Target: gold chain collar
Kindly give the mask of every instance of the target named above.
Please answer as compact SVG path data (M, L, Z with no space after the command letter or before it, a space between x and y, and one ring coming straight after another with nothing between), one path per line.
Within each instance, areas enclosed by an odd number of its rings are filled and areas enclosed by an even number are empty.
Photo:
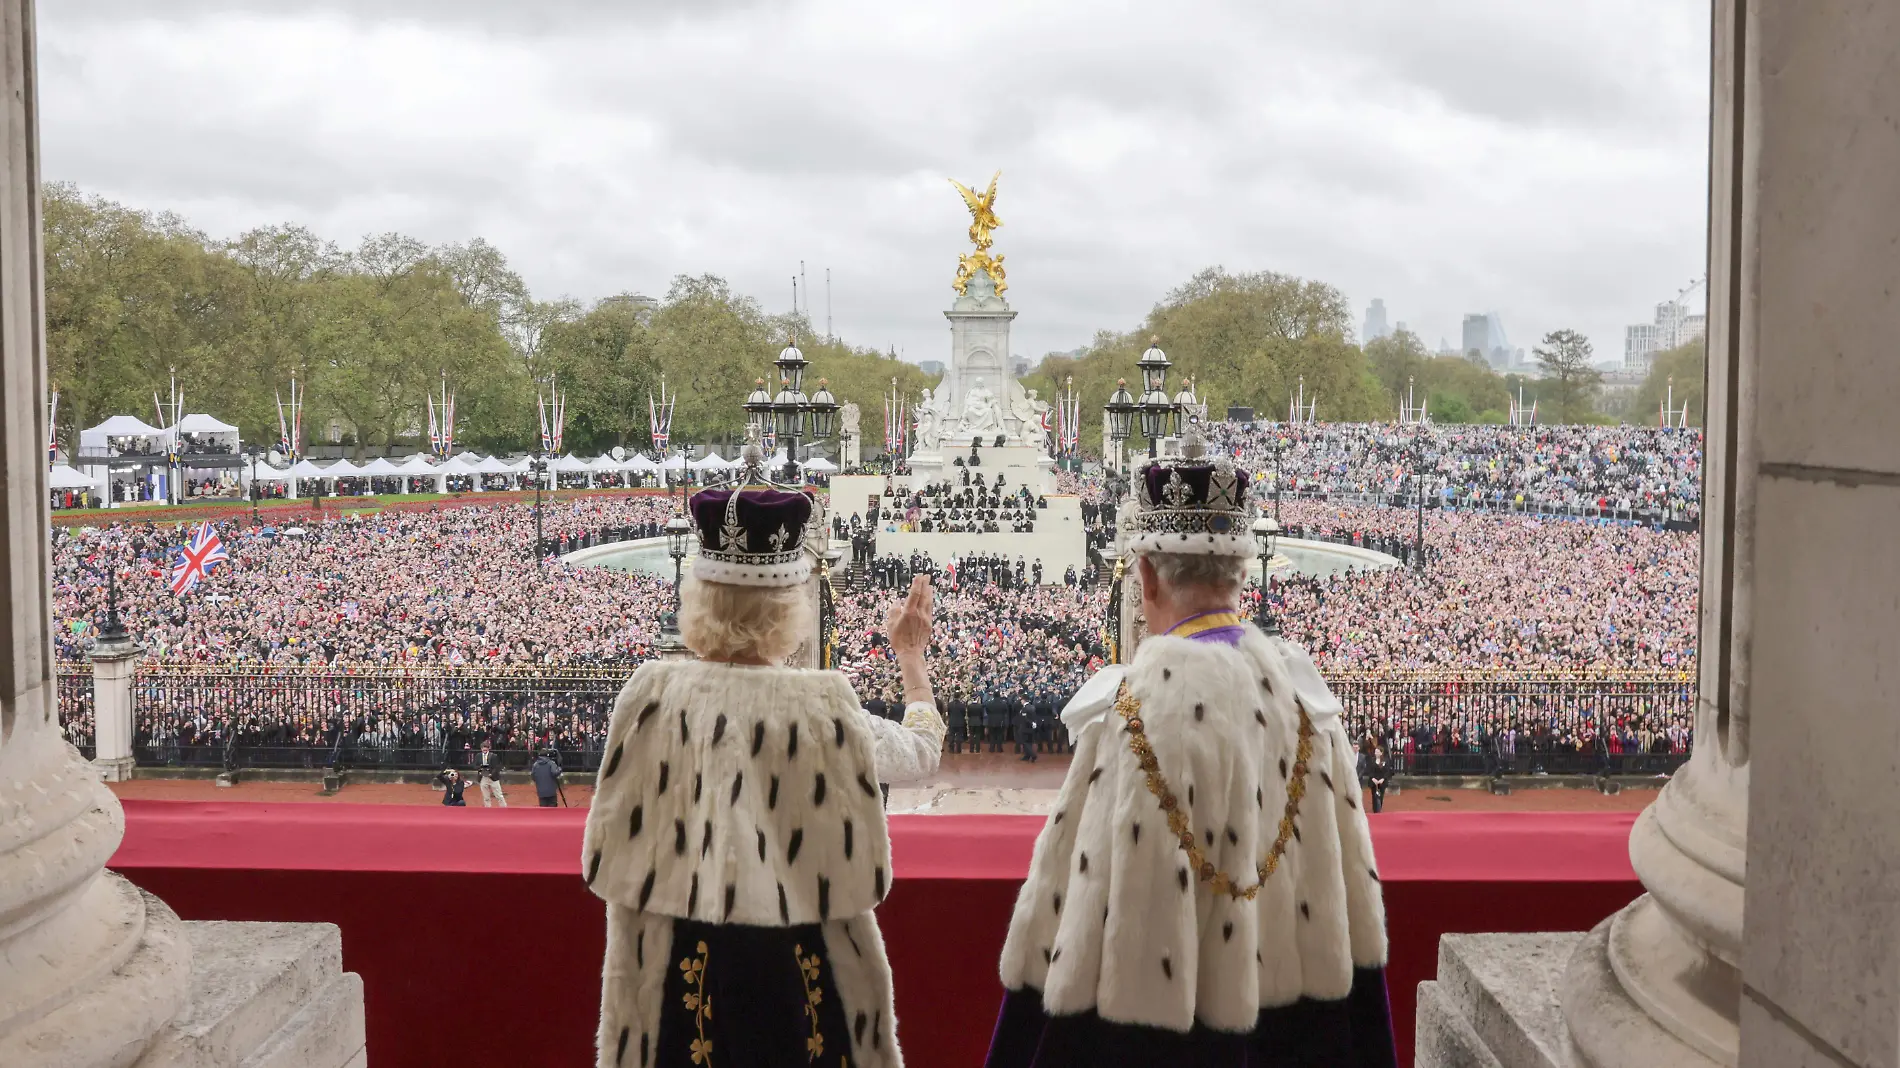
M1273 845L1257 869L1257 882L1243 889L1231 875L1216 868L1198 844L1186 814L1162 774L1140 715L1140 702L1132 696L1125 680L1118 691L1115 708L1124 720L1130 748L1146 776L1147 786L1167 815L1169 826L1201 882L1208 882L1215 893L1225 893L1237 900L1253 900L1279 865L1289 841L1295 833L1295 823L1305 791L1305 783L1315 730L1302 702L1295 698L1299 719L1295 761L1289 781L1286 804Z

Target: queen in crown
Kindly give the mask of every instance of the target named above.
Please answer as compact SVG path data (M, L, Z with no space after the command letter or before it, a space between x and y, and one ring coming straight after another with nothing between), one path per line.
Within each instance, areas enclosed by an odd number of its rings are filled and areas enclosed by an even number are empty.
M944 734L923 660L930 639L932 590L921 576L888 621L888 636L902 671L908 707L902 725L868 716L843 673L781 666L814 631L805 536L814 505L804 492L749 485L701 491L690 502L700 552L681 588L680 631L700 660L644 663L617 697L585 836L582 865L588 887L607 902L607 934L596 1063L618 1068L809 1063L899 1067L890 972L873 910L891 887L890 847L879 786L933 773Z

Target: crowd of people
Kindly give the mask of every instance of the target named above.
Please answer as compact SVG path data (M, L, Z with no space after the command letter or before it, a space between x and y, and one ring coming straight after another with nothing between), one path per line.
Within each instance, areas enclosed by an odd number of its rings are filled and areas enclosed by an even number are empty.
M535 511L524 502L473 503L361 514L315 513L300 526L254 526L243 513L213 524L230 559L183 597L170 591L168 569L194 524L130 521L53 531L57 655L82 662L105 616L109 588L148 662L203 674L140 701L139 743L150 753L188 762L236 744L260 750L333 750L341 739L366 762L410 763L417 754L473 754L485 739L508 752L596 750L614 680L653 654L674 595L667 577L535 559ZM1467 490L1570 502L1591 493L1693 515L1697 449L1686 432L1596 428L1425 428L1437 468L1458 477L1452 493L1425 510L1423 566L1350 570L1324 577L1279 572L1265 591L1267 613L1335 679L1373 672L1646 676L1649 689L1598 701L1578 694L1503 698L1450 686L1410 693L1341 681L1356 734L1372 739L1396 767L1410 754L1656 754L1681 750L1693 717L1698 541L1678 525L1472 510ZM851 554L863 570L836 585L836 663L853 676L868 706L898 712L898 674L877 632L884 611L915 573L932 574L940 588L936 658L952 746L1033 753L1061 747L1056 713L1107 653L1106 602L1095 568L1055 577L1004 553L940 561L877 554L869 538ZM1278 507L1285 535L1355 543L1409 558L1418 515L1360 500L1404 489L1412 427L1280 427L1285 494ZM649 495L599 495L548 503L541 516L542 549L557 554L597 536L657 536L678 501ZM456 687L398 702L395 684L337 684L336 677L406 671L578 679L564 701L524 683ZM1017 487L978 486L971 480L901 504L912 509L1012 506L1031 517L1040 502ZM1059 471L1058 492L1078 493L1094 541L1110 537L1116 507L1103 479ZM1271 472L1272 428L1218 427L1215 436L1255 472ZM91 710L76 688L61 701L69 738L91 741ZM332 681L328 691L298 686L313 668ZM1255 482L1264 509L1274 509L1269 483Z
M1281 488L1286 492L1385 497L1415 494L1422 474L1426 497L1465 507L1617 514L1634 518L1694 522L1700 514L1702 437L1700 429L1577 425L1516 427L1470 424L1260 424L1216 423L1209 428L1210 445L1227 451L1266 482L1278 471Z

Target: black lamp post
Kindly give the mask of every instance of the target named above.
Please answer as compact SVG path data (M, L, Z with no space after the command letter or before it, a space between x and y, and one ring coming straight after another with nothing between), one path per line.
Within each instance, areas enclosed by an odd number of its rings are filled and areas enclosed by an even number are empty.
M770 427L786 450L787 458L782 477L788 484L799 479L798 456L802 441L808 437L815 442L829 437L840 406L822 378L815 393L808 397L802 390L802 377L809 364L793 341L789 341L774 363L779 373L780 389L776 395L768 396L764 380L755 380L755 387L742 405L750 421L762 431Z
M691 529L691 524L684 515L675 515L667 521L664 528L667 540L668 554L675 562L675 581L674 585L675 601L674 607L677 612L680 601L680 590L683 574L683 561L687 553L687 544Z
M1172 362L1159 347L1157 338L1143 354L1137 364L1143 375L1144 391L1139 402L1139 416L1143 436L1148 439L1149 458L1157 456L1159 438L1173 433L1180 414L1165 391L1165 379Z
M1117 388L1104 407L1104 417L1110 440L1116 447L1119 461L1120 448L1130 435L1132 418L1139 407L1128 389L1125 379L1118 379Z
M528 467L534 479L535 487L535 500L534 507L535 529L534 552L538 574L543 566L543 533L542 490L545 473L548 469L548 462L544 454L538 451L531 456Z
M1261 571L1259 585L1260 600L1257 608L1256 625L1265 634L1271 637L1279 637L1280 631L1276 616L1272 612L1268 600L1270 567L1279 530L1277 521L1261 517L1255 520L1252 527L1252 533L1260 549L1260 561Z
M1415 453L1415 489L1416 505L1415 568L1422 571L1425 567L1423 508L1425 496L1425 464L1424 435L1422 429L1414 435Z
M772 429L773 407L772 397L765 388L765 379L755 379L755 387L741 407L747 412L749 427L755 427L759 432L759 439L762 443L766 431Z
M1281 513L1282 453L1285 441L1276 430L1274 438L1273 457L1274 461L1274 484L1273 488L1274 520L1277 526L1281 519Z
M99 630L97 640L98 644L114 644L126 642L130 637L119 616L116 585L116 573L118 569L117 551L107 554L108 577L107 612L105 621Z
M258 526L260 521L258 504L260 492L260 486L257 480L257 466L262 450L254 445L246 446L246 452L250 462L252 477L250 483L249 492L252 508L253 527Z

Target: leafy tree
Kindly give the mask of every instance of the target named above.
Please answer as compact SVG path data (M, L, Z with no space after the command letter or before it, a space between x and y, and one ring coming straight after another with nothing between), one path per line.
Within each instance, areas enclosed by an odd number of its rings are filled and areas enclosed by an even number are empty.
M1547 334L1534 354L1543 373L1543 401L1549 405L1551 422L1573 423L1590 421L1592 397L1603 376L1592 364L1592 346L1584 335L1569 329L1561 329Z
M1679 408L1687 403L1689 424L1703 426L1706 373L1706 341L1699 338L1684 345L1656 354L1648 375L1631 402L1629 422L1655 425L1666 401Z

